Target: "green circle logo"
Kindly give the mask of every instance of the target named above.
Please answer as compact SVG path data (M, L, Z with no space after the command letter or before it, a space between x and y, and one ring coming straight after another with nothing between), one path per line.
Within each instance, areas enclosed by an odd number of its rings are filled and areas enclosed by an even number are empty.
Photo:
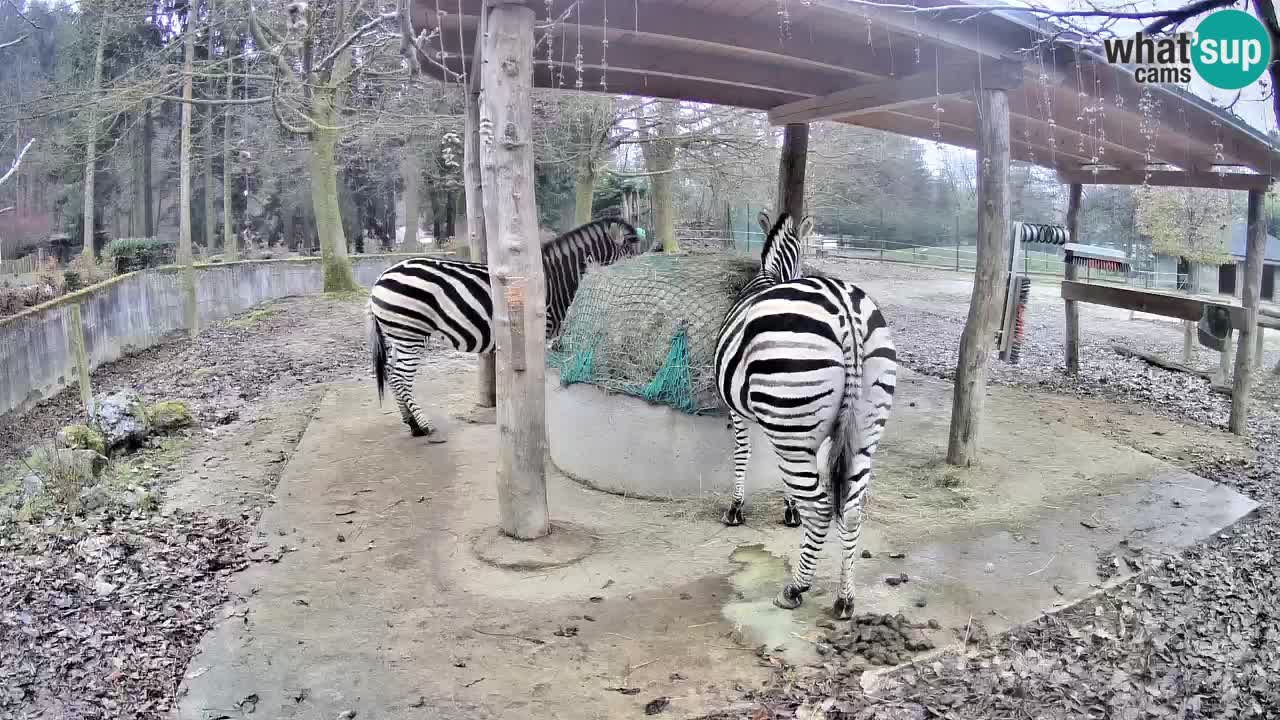
M1193 64L1200 76L1209 84L1220 89L1234 90L1243 88L1260 79L1271 59L1272 49L1270 39L1262 23L1248 12L1232 9L1213 12L1202 20L1197 28L1192 57Z

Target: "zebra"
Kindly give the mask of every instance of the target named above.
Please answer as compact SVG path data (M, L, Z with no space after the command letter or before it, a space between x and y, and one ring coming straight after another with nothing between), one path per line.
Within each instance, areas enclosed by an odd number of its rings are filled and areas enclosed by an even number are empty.
M495 350L491 280L488 265L440 258L419 257L402 261L385 270L372 287L368 308L368 332L379 401L383 400L385 385L390 384L403 420L415 437L430 437L435 429L425 419L413 397L413 379L429 335L444 336L456 350L471 353L489 353ZM557 334L588 263L606 265L640 253L640 238L634 226L617 218L592 221L542 243L542 258L546 284L546 330L548 337ZM388 373L388 355L393 359Z
M804 527L799 560L791 579L773 600L782 609L797 608L812 582L816 561L834 515L842 544L841 581L833 612L838 619L851 618L854 601L853 568L874 455L891 410L897 374L896 351L882 312L861 289L843 280L822 276L801 277L801 248L814 226L807 216L796 227L787 212L771 224L768 212L761 212L758 221L766 235L760 269L727 313L718 336L714 359L717 394L729 409L735 436L733 501L721 519L725 525L741 525L745 494L744 477L751 451L747 421L760 425L775 450L785 487L784 524Z

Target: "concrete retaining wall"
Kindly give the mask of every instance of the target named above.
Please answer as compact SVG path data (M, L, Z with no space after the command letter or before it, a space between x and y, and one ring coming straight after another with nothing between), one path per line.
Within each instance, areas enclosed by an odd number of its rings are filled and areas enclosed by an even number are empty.
M93 368L156 344L163 336L184 328L184 305L180 275L175 267L130 273L0 321L0 415L24 409L73 383L76 373L67 333L72 304L81 304L87 354ZM265 301L291 296L321 293L323 284L321 266L317 258L254 261L198 266L196 271L200 326L235 315ZM353 273L361 286L370 287L384 269L408 256L401 255L352 256Z
M655 498L691 497L731 492L733 480L733 434L728 417L692 416L627 395L610 394L593 385L578 383L562 388L557 370L548 368L546 384L547 439L552 462L573 479L600 490L634 497ZM777 492L782 490L775 454L758 427L751 426L752 455L746 477L747 492Z

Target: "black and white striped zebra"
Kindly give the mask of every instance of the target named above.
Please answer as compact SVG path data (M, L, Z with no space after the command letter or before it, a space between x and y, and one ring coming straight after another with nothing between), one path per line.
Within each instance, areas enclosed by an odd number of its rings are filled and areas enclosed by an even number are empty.
M715 357L717 391L730 411L735 433L734 498L722 521L731 526L743 523L744 477L750 451L747 421L759 424L773 446L785 486L785 524L804 527L799 560L792 577L773 601L781 608L795 609L811 585L818 556L834 515L842 546L840 589L834 607L837 618L850 618L854 604L853 567L871 475L871 462L891 410L896 383L896 353L889 330L878 307L861 289L845 281L823 276L801 277L801 247L813 229L810 217L796 225L784 212L772 226L768 213L762 212L758 219L766 235L760 272L740 293L721 326Z
M413 380L429 335L443 336L457 350L473 353L494 352L493 305L490 274L486 264L426 257L402 261L384 271L372 288L369 309L370 343L379 399L383 398L385 385L389 383L403 419L414 436L430 436L434 429L423 416L413 397ZM616 218L589 222L541 244L546 288L547 336L557 333L588 264L606 265L641 252L639 235L631 224ZM388 354L392 363L388 373Z

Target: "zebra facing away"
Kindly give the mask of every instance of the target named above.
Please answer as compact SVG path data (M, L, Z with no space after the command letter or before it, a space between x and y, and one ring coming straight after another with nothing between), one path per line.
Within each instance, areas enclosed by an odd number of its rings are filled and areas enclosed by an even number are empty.
M838 619L850 618L854 607L853 566L871 474L871 461L890 413L896 384L896 353L889 330L878 307L861 289L842 280L821 276L801 277L801 249L813 226L807 217L796 226L785 212L771 225L768 213L762 211L758 221L766 234L760 271L741 292L722 323L715 354L716 386L721 399L729 407L735 434L733 501L721 520L729 526L743 523L744 477L750 454L747 420L759 424L773 446L785 486L784 524L804 527L799 560L792 577L773 601L784 610L798 608L813 579L817 557L834 516L842 547L840 588L833 610Z
M389 383L403 419L414 436L431 436L434 429L425 419L413 397L413 379L429 335L444 336L456 350L473 353L494 352L493 307L490 273L485 264L425 257L405 260L385 270L373 286L368 308L370 344L379 400L383 398L385 385ZM587 223L542 243L542 258L546 284L546 330L549 337L558 331L589 262L604 266L641 252L639 236L632 225L616 218ZM388 373L388 354L392 363Z

